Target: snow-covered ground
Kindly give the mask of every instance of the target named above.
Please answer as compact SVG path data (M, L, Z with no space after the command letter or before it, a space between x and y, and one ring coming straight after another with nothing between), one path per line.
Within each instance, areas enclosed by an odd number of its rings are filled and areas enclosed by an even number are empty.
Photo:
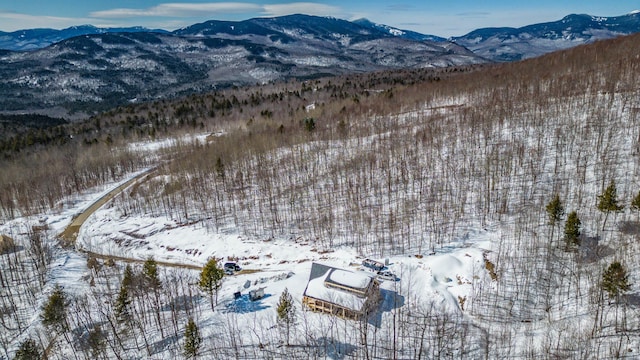
M640 163L637 158L638 129L634 118L637 98L597 93L586 101L607 105L608 127L592 120L592 114L579 112L583 99L546 100L544 105L494 122L465 122L474 95L433 102L421 110L372 119L380 132L338 141L319 140L276 149L260 159L244 159L242 184L226 194L209 195L201 204L188 196L165 196L174 181L192 180L183 174L157 174L110 202L89 217L81 229L74 249L57 249L53 240L73 218L118 183L64 200L56 213L13 220L0 226L0 231L18 240L24 248L0 258L9 266L19 256L31 267L29 236L33 226L45 228L45 236L54 250L43 290L20 293L19 316L27 326L3 338L4 354L10 357L24 338L35 337L61 359L78 352L92 358L87 339L97 325L106 333L102 357L171 359L181 356L186 319L194 318L204 340L201 350L203 358L416 358L532 358L538 355L592 358L594 348L603 348L594 357L637 355L640 344L636 333L638 265L637 217L629 211L611 215L609 227L601 230L603 216L594 204L606 179L618 180L621 199L635 195ZM313 262L360 271L362 259L371 257L386 262L398 281L382 280L380 306L372 317L362 323L304 311L301 302ZM138 274L150 256L160 264L161 291L141 291L131 294L135 322L119 324L113 310L126 263ZM57 283L72 297L71 340L52 337L42 327L37 313ZM582 219L583 245L573 252L563 247L562 229L550 227L543 207L555 191L561 193L567 212L577 208ZM224 278L214 307L197 286L200 268L211 258L237 261L244 271ZM617 258L629 267L632 287L622 303L610 301L600 287L603 268ZM293 297L298 316L290 340L276 322L277 306L285 287ZM172 140L130 145L139 151L152 153L172 146ZM199 180L214 189L228 185L211 175ZM253 290L264 290L264 298L250 302L247 294ZM89 269L87 251L97 258L98 265ZM275 170L292 163L285 178Z
M234 276L242 283L248 278L262 277L266 274L292 272L296 274L294 279L281 282L301 299L312 262L319 262L341 268L361 268L360 264L365 254L358 254L353 248L342 247L328 251L320 251L312 245L287 239L255 238L231 232L212 233L198 223L180 223L165 217L120 216L119 211L107 205L90 217L83 227L78 237L77 248L101 254L144 260L151 256L158 261L189 265L203 266L209 258L235 261L244 269L257 270L255 274ZM449 301L448 306L457 307L457 297L470 297L470 285L472 281L486 275L483 253L489 251L493 234L483 231L467 236L463 246L450 248L431 255L395 257L389 258L389 269L399 276L416 277L427 279L422 286L425 293L432 297L439 293L443 301Z
M323 323L333 316L302 312L301 300L313 261L339 268L365 270L360 263L367 254L360 254L353 248L345 246L329 250L317 248L301 239L280 239L265 235L256 237L243 235L232 229L211 232L199 222L183 222L167 217L132 215L124 215L111 203L107 203L84 223L79 233L75 249L54 249L46 287L39 297L28 327L15 337L7 349L9 355L14 352L21 341L29 337L43 336L39 315L35 310L43 306L55 285L61 285L68 296L78 299L90 293L112 292L113 283L117 283L117 270L111 285L96 289L94 274L87 266L87 251L99 255L143 261L152 257L160 263L172 263L178 268L184 264L188 279L196 279L200 273L192 266L202 266L211 257L239 262L244 271L235 276L225 276L215 311L209 310L206 298L201 298L198 323L205 338L213 336L220 331L219 324L229 322L231 317L246 345L258 346L254 325L257 321L267 329L275 327L277 302L285 287L292 294L296 307L306 326L311 325L315 332L323 331ZM423 303L436 303L444 311L461 314L465 303L469 304L473 295L473 282L490 281L483 257L484 253L490 249L493 233L481 231L466 237L459 247L453 247L428 255L415 256L411 255L386 258L389 270L396 274L398 281L381 280L384 297L378 321L388 321L394 307L386 304L399 296L403 307L419 306ZM107 193L129 179L64 200L56 213L17 219L0 226L0 233L19 238L33 223L45 227L52 241L74 218ZM165 141L130 145L141 151L152 151L172 146L176 141ZM172 358L181 346L175 342L153 354L155 358ZM246 294L254 289L263 289L266 297L256 302L247 301ZM166 282L176 268L160 266ZM61 345L58 351L65 357L75 350ZM345 323L347 328L357 329L357 322ZM243 297L234 300L235 292L241 292ZM120 269L126 262L116 261ZM162 337L156 333L150 337Z

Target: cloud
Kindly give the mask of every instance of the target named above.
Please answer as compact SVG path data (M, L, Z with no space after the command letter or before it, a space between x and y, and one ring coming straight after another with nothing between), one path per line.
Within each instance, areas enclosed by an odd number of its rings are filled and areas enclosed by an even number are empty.
M311 2L296 2L285 4L257 4L245 2L211 2L207 3L165 3L146 8L117 8L91 12L86 17L74 17L37 16L20 13L0 11L0 31L12 31L29 28L55 28L60 29L76 25L91 24L100 27L111 27L144 26L150 28L174 29L191 25L196 21L213 18L221 19L237 17L279 16L300 13L312 15L341 17L345 15L339 7Z
M263 7L257 4L234 2L225 2L221 3L167 3L144 9L139 9L121 8L92 12L89 16L97 18L116 18L139 17L184 17L205 16L224 13L228 14L233 13L239 13L263 11Z
M0 23L2 23L3 30L8 31L13 31L25 28L25 25L33 24L38 27L61 28L81 24L87 24L91 22L91 19L87 18L73 18L49 16L37 16L26 14L11 12L6 12L0 11Z
M275 16L286 15L296 13L303 13L311 15L332 15L340 13L340 9L336 7L317 3L307 2L300 2L285 4L268 4L262 5L250 3L238 2L223 2L219 3L166 3L144 9L124 8L120 8L91 12L90 16L94 18L115 18L119 19L137 17L203 17L224 14L256 13L268 16Z
M478 11L476 12L465 12L456 14L456 16L465 17L488 17L492 14L490 12L486 12Z
M266 16L280 16L300 13L300 14L328 16L333 15L338 15L342 13L341 9L337 7L324 4L308 2L296 2L298 3L264 5L262 13Z
M415 6L407 4L392 4L387 6L387 10L390 11L414 11L416 10Z

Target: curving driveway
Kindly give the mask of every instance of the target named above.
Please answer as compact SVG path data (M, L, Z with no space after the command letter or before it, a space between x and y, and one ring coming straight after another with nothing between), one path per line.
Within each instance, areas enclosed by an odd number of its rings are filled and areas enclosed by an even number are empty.
M72 220L72 221L58 237L62 246L71 247L75 247L78 234L81 227L88 218L95 212L116 196L121 193L134 184L139 181L145 181L149 179L151 174L159 168L155 167L144 172L138 175L115 188L97 200L90 206ZM101 254L84 250L80 248L76 247L77 250L97 259L118 261L130 263L144 263L146 260ZM168 267L198 270L202 270L202 266L189 264L173 263L155 260L158 265ZM258 272L261 270L243 269L235 274L251 273Z
M58 235L62 245L65 246L74 246L77 239L78 234L81 227L88 218L91 215L105 204L137 181L142 179L157 169L158 168L152 168L127 181L109 192L95 202L85 210L74 218L71 223L67 226L63 232Z

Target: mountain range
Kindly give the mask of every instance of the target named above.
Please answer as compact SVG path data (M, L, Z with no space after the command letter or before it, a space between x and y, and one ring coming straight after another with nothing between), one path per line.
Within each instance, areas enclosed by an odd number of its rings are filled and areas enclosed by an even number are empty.
M5 111L52 113L56 108L57 114L68 115L75 112L81 116L129 102L163 98L224 87L249 85L293 78L308 79L331 75L405 68L464 66L490 62L519 60L586 43L640 31L640 14L632 13L624 16L606 18L586 15L570 15L558 21L517 28L489 28L475 30L466 35L449 39L400 29L362 19L351 22L333 18L302 15L251 19L243 21L209 21L170 32L137 27L103 29L90 26L80 26L61 30L39 29L0 33L0 79L0 109Z
M640 12L633 12L626 15L614 17L601 17L582 14L571 14L558 21L530 25L518 28L486 28L473 31L463 36L450 39L450 40L471 50L478 55L494 61L508 61L519 60L538 56L555 51L565 49L599 40L640 32Z
M393 36L416 41L453 42L468 48L478 55L494 61L513 61L538 56L549 52L568 48L581 44L633 33L640 32L640 11L635 11L625 15L612 17L595 16L583 14L571 14L557 21L528 25L520 28L502 27L480 28L462 36L447 38L435 35L429 35L372 22L365 18L352 21L356 25L386 33ZM207 35L215 35L216 23L219 30L221 26L236 26L250 31L250 24L259 23L264 19L252 19L238 22L220 21L211 21L171 32L161 29L150 29L142 27L112 28L101 28L90 25L75 26L60 30L52 29L28 29L11 32L0 32L0 50L27 51L40 49L61 41L77 36L112 33L144 32L179 35L204 26L213 26L208 30ZM303 28L317 24L317 21L310 24L301 24Z
M156 99L224 87L260 84L291 78L308 79L331 75L404 68L462 66L487 62L465 48L450 42L417 41L396 36L375 27L367 27L344 20L302 15L292 15L275 18L259 18L239 22L213 21L197 24L170 33L152 32L112 32L82 35L66 39L41 49L30 51L3 51L0 55L0 108L12 111L36 111L61 107L68 111L105 110L129 101Z
M27 51L40 49L61 41L74 37L83 35L113 33L134 32L147 32L168 33L168 31L157 29L152 30L147 28L141 27L111 28L101 28L90 25L80 25L59 30L55 29L28 29L11 32L4 32L0 31L0 49L16 51Z

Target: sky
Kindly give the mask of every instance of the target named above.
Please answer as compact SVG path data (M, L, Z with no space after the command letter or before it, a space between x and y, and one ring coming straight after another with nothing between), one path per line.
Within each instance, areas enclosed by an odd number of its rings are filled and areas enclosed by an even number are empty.
M230 20L237 21L257 17L272 17L298 13L322 16L330 16L347 20L366 18L374 22L442 37L461 36L475 29L486 27L519 27L531 24L558 20L569 14L575 13L602 16L618 16L640 9L640 0L542 0L538 1L504 0L345 0L335 0L302 2L271 0L224 1L172 0L112 0L108 1L92 0L0 0L0 31L12 31L35 28L49 28L60 29L76 25L89 24L100 27L119 27L138 26L173 30L209 20Z

